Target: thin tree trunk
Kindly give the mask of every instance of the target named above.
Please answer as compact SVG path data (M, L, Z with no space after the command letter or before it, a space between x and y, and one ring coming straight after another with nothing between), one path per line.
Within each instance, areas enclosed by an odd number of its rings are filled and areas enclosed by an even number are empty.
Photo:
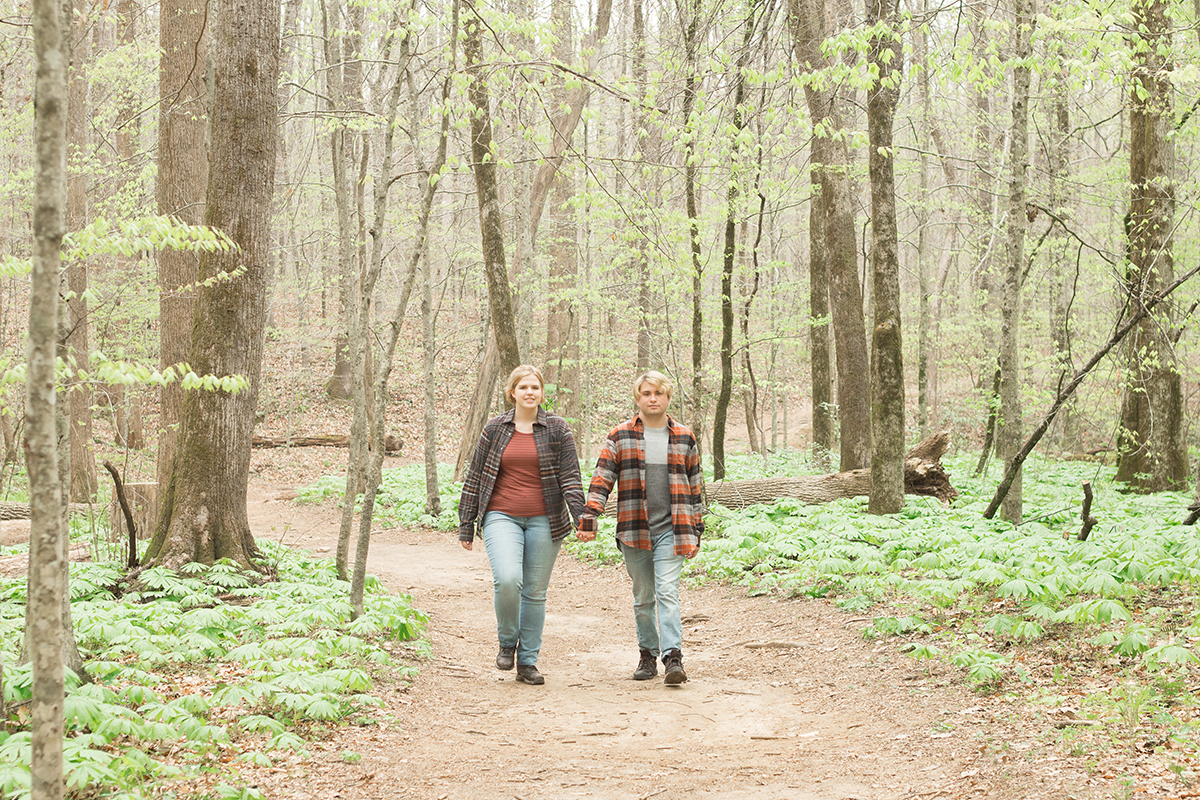
M1023 412L1020 394L1020 358L1018 340L1018 329L1021 313L1022 280L1025 266L1024 243L1027 228L1025 175L1028 146L1028 111L1031 71L1027 61L1032 53L1031 41L1035 9L1033 0L1017 0L1015 26L1017 39L1013 77L1012 127L1010 138L1010 162L1011 176L1008 207L1006 263L1003 297L999 356L1000 386L1000 428L997 435L997 455L1007 462L1019 451L1023 433ZM1002 517L1015 524L1020 524L1023 508L1021 473L1019 469L1014 475L1001 510Z
M482 22L475 9L474 0L467 0L468 18L465 23L464 56L466 68L471 78L468 92L471 108L472 170L475 176L485 275L487 283L491 324L496 343L499 372L507 374L520 363L520 359L511 292L505 261L505 251L496 170L497 153L493 142L490 103L482 62Z
M697 195L698 174L695 139L697 128L693 115L701 84L698 68L698 54L702 0L692 0L691 5L685 5L686 0L676 0L680 24L684 31L685 65L685 80L682 101L682 121L684 129L689 132L684 147L684 175L685 207L688 223L692 276L691 355L692 387L687 416L698 444L702 445L705 438L703 367L702 263Z
M87 75L88 43L85 28L91 17L85 0L80 0L74 18L71 53L72 61L67 137L69 154L67 181L67 224L69 230L80 230L88 224L87 151L88 80ZM92 443L92 394L89 383L72 378L67 383L71 435L69 444L71 470L69 490L71 500L86 502L94 498L97 488L97 478ZM87 292L89 266L86 259L73 259L67 267L66 276L69 291L66 311L67 363L73 366L72 371L89 370L89 324Z
M829 296L828 276L826 268L823 206L820 201L821 169L815 162L810 171L812 192L809 202L809 322L811 393L812 410L811 414L813 443L812 456L814 467L819 470L831 468L834 442L832 376L830 353ZM786 407L785 403L785 442L786 438Z
M66 130L68 109L67 67L70 61L69 35L64 30L70 19L70 4L52 0L33 0L31 21L36 64L35 109L36 172L33 225L34 251L30 283L26 392L26 418L25 441L32 511L26 611L26 653L32 662L32 701L29 726L31 737L31 797L35 800L57 800L63 796L64 680L62 611L66 562L66 537L61 510L65 504L58 475L57 437L55 424L56 390L55 368L58 325L60 250L64 231Z
M446 160L449 125L449 100L452 77L456 70L456 51L454 45L458 38L459 6L457 0L453 4L450 36L451 46L451 64L444 82L441 101L442 115L437 152L434 162L426 172L420 163L417 119L416 95L411 76L407 76L411 36L404 36L401 47L403 63L390 103L389 123L386 130L381 177L375 191L375 220L372 228L371 277L376 279L383 268L383 235L392 167L394 121L401 85L400 77L407 77L413 106L413 119L410 123L413 137L413 151L418 162L418 170L427 175L417 229L397 304L389 323L374 379L373 396L375 405L372 421L371 439L375 442L366 476L363 505L360 517L350 598L356 618L364 612L365 578L374 504L381 479L383 452L382 443L385 429L388 387L396 347L420 261L427 252L427 239L430 216L438 182L433 176L440 176Z
M757 3L752 0L746 12L742 44L735 66L730 165L726 196L726 213L721 281L721 342L719 354L721 370L721 381L714 415L712 451L714 480L719 481L725 478L725 438L728 409L732 393L733 328L734 322L732 291L733 271L737 254L736 238L738 207L741 190L740 137L747 124L742 112L745 89L745 70L751 51L751 44L756 22Z

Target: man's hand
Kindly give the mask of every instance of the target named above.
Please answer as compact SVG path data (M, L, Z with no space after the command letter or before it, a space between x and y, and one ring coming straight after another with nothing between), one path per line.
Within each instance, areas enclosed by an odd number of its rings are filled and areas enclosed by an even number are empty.
M593 516L585 516L580 519L579 526L576 536L578 541L585 542L595 541L598 529L597 519Z

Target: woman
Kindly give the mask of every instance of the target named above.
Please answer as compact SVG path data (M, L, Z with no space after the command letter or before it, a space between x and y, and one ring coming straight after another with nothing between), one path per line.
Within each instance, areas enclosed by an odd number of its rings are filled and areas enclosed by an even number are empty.
M572 517L577 523L585 504L575 443L566 421L541 409L545 385L539 368L522 364L511 372L504 393L514 407L489 421L484 427L465 479L459 507L459 540L464 548L471 551L478 521L482 514L481 533L492 570L499 648L495 666L503 671L517 668L517 681L536 686L545 682L536 667L545 619L545 600L551 572L563 540L573 530Z

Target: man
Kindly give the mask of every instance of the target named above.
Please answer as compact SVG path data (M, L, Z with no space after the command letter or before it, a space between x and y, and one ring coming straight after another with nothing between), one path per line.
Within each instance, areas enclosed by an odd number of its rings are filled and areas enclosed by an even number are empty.
M680 573L684 562L697 554L703 530L701 490L702 478L698 447L692 432L666 414L674 384L661 372L651 371L641 374L634 383L634 397L639 413L611 431L596 464L578 534L580 541L591 541L596 537L597 521L614 484L618 486L616 539L631 578L640 658L632 679L647 680L657 677L657 658L661 655L665 670L665 684L678 685L688 680L682 661L682 627L679 594Z

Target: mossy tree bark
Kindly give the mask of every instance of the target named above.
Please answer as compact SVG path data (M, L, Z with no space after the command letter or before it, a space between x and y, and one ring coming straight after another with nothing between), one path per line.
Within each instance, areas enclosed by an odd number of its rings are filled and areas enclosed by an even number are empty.
M212 36L214 69L210 167L206 198L205 224L224 231L240 249L202 254L198 279L203 281L240 268L245 272L227 280L219 279L198 289L189 360L198 375L243 375L250 388L235 394L218 390L188 392L184 403L177 457L163 498L160 516L146 561L175 568L189 562L211 563L225 557L248 568L257 554L246 514L246 495L255 410L260 378L270 273L271 219L277 147L280 8L278 0L222 1Z

